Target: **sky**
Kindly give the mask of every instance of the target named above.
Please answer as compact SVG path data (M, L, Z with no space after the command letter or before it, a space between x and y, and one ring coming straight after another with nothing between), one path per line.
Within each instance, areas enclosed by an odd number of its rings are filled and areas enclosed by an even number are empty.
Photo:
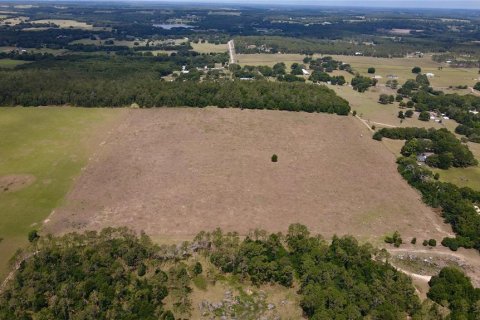
M359 7L378 7L401 8L430 8L445 9L451 8L474 9L480 9L480 0L176 0L168 0L168 2L180 2L203 3L248 4L298 5L338 6Z

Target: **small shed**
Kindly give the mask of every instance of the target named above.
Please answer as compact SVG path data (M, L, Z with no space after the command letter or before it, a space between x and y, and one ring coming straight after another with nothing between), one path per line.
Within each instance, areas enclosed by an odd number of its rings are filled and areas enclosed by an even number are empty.
M417 161L420 162L426 162L427 158L435 153L427 152L423 152L425 153L422 153L418 155L417 156Z

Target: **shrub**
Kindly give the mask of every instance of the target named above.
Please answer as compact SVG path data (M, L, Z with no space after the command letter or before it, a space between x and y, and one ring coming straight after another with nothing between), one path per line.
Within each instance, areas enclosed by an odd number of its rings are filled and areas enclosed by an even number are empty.
M424 240L422 244L424 246L428 246L428 240Z
M447 247L451 250L453 251L457 251L459 247L459 244L456 238L451 238L447 237L443 239L441 243L443 246Z
M369 67L367 71L368 71L369 74L374 74L376 71L377 70L373 67Z
M417 240L415 236L413 239L412 237L411 244L416 244L416 240Z
M422 111L419 115L418 119L422 121L428 121L430 120L430 116L428 112L426 111Z
M356 116L357 114L356 110L355 109L352 113L353 116Z
M277 162L278 160L278 156L275 154L273 154L271 158L272 163L273 162Z
M421 73L421 68L417 66L413 68L412 69L412 73L417 74Z
M382 104L388 104L389 102L389 95L385 94L381 94L379 97L379 98L378 102Z
M410 118L413 116L414 112L411 110L407 110L405 113L405 117Z
M403 242L402 238L401 237L399 232L397 231L395 231L392 236L386 236L384 241L387 243L393 244L395 247L399 247Z
M480 82L477 82L474 86L473 88L476 90L480 91Z
M145 265L146 264L141 263L138 268L137 272L138 276L142 277L143 276L146 274L147 269Z
M28 238L29 242L33 242L39 238L39 236L37 230L31 230L28 234Z
M398 118L403 119L405 119L405 115L404 115L403 111L399 111L398 114Z
M429 239L428 244L430 246L435 247L436 245L436 240L434 239Z
M193 273L196 275L198 275L202 273L203 272L203 268L201 263L200 262L196 262L193 267Z

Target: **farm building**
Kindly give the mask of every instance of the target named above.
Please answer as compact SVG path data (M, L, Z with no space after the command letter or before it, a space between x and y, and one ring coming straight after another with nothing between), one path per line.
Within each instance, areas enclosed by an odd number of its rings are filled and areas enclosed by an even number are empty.
M429 152L425 152L423 153L422 153L418 155L417 156L417 161L420 162L425 162L429 156L433 155L434 153Z

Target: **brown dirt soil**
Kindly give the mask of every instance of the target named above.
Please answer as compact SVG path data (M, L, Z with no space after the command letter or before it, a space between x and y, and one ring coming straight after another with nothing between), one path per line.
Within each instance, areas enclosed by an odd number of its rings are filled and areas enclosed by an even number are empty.
M26 174L9 174L11 175L0 176L0 193L7 192L13 192L18 191L32 184L36 180L35 176Z
M437 214L423 204L418 193L408 186L397 172L394 155L382 144L373 140L367 128L353 117L343 117L333 115L270 111L228 109L162 108L146 110L130 110L121 122L100 145L97 152L76 182L63 206L55 211L46 227L47 231L58 233L115 226L127 226L136 230L143 230L153 236L185 237L193 235L202 230L211 230L218 227L246 234L250 229L261 228L271 231L285 231L291 223L298 222L327 237L337 234L351 234L361 239L380 242L385 234L398 230L404 238L419 236L440 240L452 231ZM274 153L278 155L278 163L272 163L270 157Z

